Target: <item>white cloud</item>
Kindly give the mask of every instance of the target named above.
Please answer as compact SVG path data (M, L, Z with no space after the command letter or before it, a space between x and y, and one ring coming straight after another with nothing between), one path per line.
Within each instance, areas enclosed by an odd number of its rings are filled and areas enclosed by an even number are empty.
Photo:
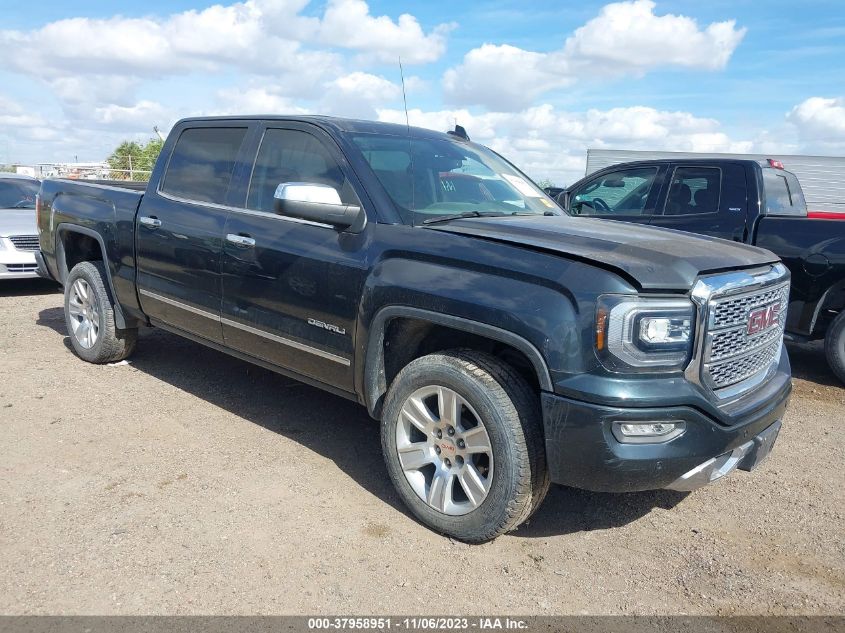
M836 149L845 150L845 97L834 98L810 97L794 107L787 115L787 120L796 127L799 137L809 145L821 146L830 149Z
M161 104L147 100L142 100L132 106L124 106L112 104L95 107L92 112L92 121L104 126L138 130L141 129L152 130L153 126L167 124L167 128L173 122L175 117Z
M229 112L302 112L318 106L357 116L373 116L375 103L401 94L393 82L359 69L366 61L389 60L393 64L399 55L408 64L433 62L443 54L450 25L443 24L426 31L414 16L405 13L397 18L373 15L364 0L330 0L319 16L304 15L309 0L230 0L229 4L148 17L71 18L54 21L28 31L0 29L0 53L6 61L6 70L45 83L60 106L65 118L55 123L81 130L123 130L127 135L144 133L154 124L164 127L177 118L164 103L169 95L158 95L154 82L180 76L201 78L197 85L209 86L205 95L198 94L190 111L179 105L180 115L200 113L219 114L207 105L216 91L219 104ZM218 77L230 72L245 78L244 86L221 91ZM4 113L0 124L21 126L26 122L26 115Z
M362 0L330 0L320 25L319 32L321 40L324 44L335 46L341 43L342 47L373 54L378 60L395 62L401 56L404 63L424 63L436 61L445 51L447 34L455 26L451 24L442 24L434 28L431 33L426 34L415 17L409 14L401 14L396 22L387 16L370 16L368 4Z
M597 16L578 29L565 43L563 55L575 65L583 65L602 71L601 64L614 63L616 68L604 68L605 72L613 72L627 68L644 71L652 67L672 65L713 70L723 69L746 33L746 28L737 28L734 20L712 23L702 30L694 19L684 16L669 14L658 16L654 14L655 3L651 0L636 0L605 5Z
M668 14L659 16L654 13L655 3L651 0L634 0L605 5L597 16L578 29L565 42L561 49L547 53L529 51L509 45L485 44L468 52L460 65L446 71L443 78L444 94L448 102L465 105L482 105L494 110L516 110L528 106L540 95L550 90L567 86L578 80L585 81L608 80L627 74L641 75L655 68L682 67L716 70L723 68L744 36L746 29L736 28L735 21L714 22L703 29L690 17Z
M41 116L27 112L25 108L17 102L0 94L0 127L17 128L35 128L45 125L45 121Z
M161 18L127 18L119 16L104 19L76 18L59 20L28 32L0 30L0 49L11 68L47 79L63 77L69 73L143 77L162 77L183 73L230 68L274 74L279 72L308 69L340 63L340 57L328 49L345 49L365 52L393 60L400 54L408 63L433 62L444 53L449 25L441 25L426 34L414 16L403 14L395 21L386 16L373 17L364 0L332 0L321 18L306 17L299 14L307 3L301 0L248 0L227 5L215 5L202 10L191 10ZM321 44L324 50L310 50L308 44Z
M408 111L411 125L444 131L452 128L457 123L464 126L472 139L488 146L501 153L536 180L549 178L558 184L570 184L584 175L587 148L610 147L614 148L654 150L744 152L751 151L753 143L746 141L735 141L722 131L718 121L684 112L662 111L646 107L616 108L604 111L592 109L585 112L560 111L547 103L515 112L489 112L476 115L465 109L424 112L418 109ZM378 110L380 120L404 124L404 112L396 109Z
M288 98L282 95L274 93L265 88L254 87L247 89L234 88L218 91L217 100L222 106L222 110L218 109L215 113L223 115L271 114L307 114L309 110L298 105Z

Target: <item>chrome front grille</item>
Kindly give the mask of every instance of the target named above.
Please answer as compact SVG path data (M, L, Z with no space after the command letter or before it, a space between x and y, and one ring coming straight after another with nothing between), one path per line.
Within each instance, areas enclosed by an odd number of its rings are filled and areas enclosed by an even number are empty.
M779 359L787 313L790 282L777 279L773 284L744 293L741 288L733 288L730 294L713 297L708 306L707 330L705 334L702 374L705 384L716 392L732 387L758 376L762 379ZM772 316L772 307L776 312L771 321L760 332L749 333L754 315L763 312Z
M714 300L712 308L712 327L718 329L746 324L749 311L755 308L770 305L781 301L785 301L788 297L788 284L740 296ZM784 315L786 305L784 305Z
M39 239L37 235L15 235L8 238L17 250L28 251L36 251L40 250Z
M701 277L692 289L691 298L696 306L696 332L692 358L684 373L688 379L706 389L718 403L725 403L745 393L772 377L780 359L788 307L790 274L783 264L779 263L755 270L730 272Z
M709 369L709 377L716 388L729 386L738 383L751 377L758 373L769 369L778 357L781 347L781 342L777 341L762 348L754 351L750 354L735 358L727 362L711 365Z

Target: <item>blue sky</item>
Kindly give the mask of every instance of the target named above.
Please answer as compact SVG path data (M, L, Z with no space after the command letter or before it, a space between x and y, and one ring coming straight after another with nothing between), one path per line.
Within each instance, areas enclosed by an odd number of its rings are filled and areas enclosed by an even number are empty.
M754 3L734 1L520 2L501 0L468 3L430 2L259 0L220 3L176 1L66 3L47 0L32 5L0 1L0 42L4 63L0 78L0 161L102 160L122 138L150 138L154 124L165 130L183 115L272 112L312 112L388 120L404 118L396 59L403 56L412 123L443 129L458 119L474 138L503 152L533 176L565 183L582 174L587 147L845 155L845 5L840 1Z

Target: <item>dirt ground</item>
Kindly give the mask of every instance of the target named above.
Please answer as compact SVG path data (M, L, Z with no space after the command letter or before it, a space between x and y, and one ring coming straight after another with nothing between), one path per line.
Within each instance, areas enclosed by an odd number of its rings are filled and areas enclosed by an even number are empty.
M130 364L97 367L78 360L69 349L58 291L43 282L6 283L0 294L0 614L506 614L845 614L845 392L827 368L818 345L790 347L796 379L794 396L774 453L755 473L740 473L692 494L662 491L624 495L597 494L554 486L537 517L516 532L483 546L467 546L434 534L413 520L404 510L388 481L379 448L378 428L361 407L158 330L145 330Z

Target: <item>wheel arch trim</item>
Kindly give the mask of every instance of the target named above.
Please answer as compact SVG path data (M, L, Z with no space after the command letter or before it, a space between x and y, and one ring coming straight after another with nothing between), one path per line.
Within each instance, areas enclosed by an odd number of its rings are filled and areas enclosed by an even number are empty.
M106 282L112 299L115 322L115 326L119 329L126 329L127 325L125 316L119 303L116 299L117 295L113 284L111 267L107 255L107 250L102 235L90 228L70 223L60 223L55 230L55 242L56 266L60 284L64 285L70 271L67 265L67 257L64 244L64 236L69 233L77 233L94 239L98 244L101 251L106 277Z
M377 311L370 324L363 371L363 403L372 417L378 418L384 396L387 390L384 357L384 338L389 322L397 318L409 318L426 322L485 337L511 346L524 354L533 366L541 391L553 391L553 385L546 361L538 349L526 339L505 329L465 318L409 306L392 305L381 308Z

